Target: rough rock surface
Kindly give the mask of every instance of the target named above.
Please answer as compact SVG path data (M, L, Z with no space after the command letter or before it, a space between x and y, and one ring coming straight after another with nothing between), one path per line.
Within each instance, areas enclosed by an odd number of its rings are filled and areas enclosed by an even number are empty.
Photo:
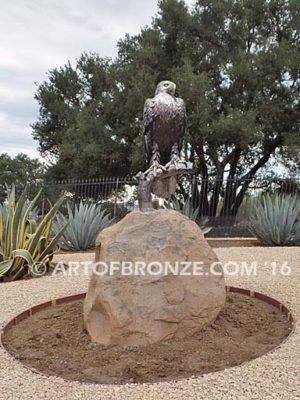
M213 271L218 273L211 273L211 264L218 261L216 255L207 243L199 227L192 221L178 212L170 210L157 210L152 212L142 213L135 210L118 223L106 229L99 234L96 245L96 262L115 263L118 268L103 275L104 265L99 265L92 276L84 306L84 322L92 340L105 345L114 344L125 346L140 346L166 339L193 335L196 331L213 322L225 303L225 284L221 266L216 264ZM125 262L130 262L134 272L138 262L144 262L145 270L137 269L138 274L122 275L120 265ZM176 274L170 272L171 266L176 270ZM162 267L157 264L150 264L159 262ZM167 275L165 269L169 267ZM197 275L193 274L195 268ZM154 275L148 272L153 271Z

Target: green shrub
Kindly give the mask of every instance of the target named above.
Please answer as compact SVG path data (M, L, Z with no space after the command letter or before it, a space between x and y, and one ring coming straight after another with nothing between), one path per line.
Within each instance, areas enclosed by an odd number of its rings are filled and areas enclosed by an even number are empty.
M285 194L275 195L265 194L257 208L256 215L250 219L249 229L261 242L265 244L278 246L299 245L300 243L300 223L299 219L300 213L300 204L298 196L283 195Z
M91 202L84 203L81 201L79 205L73 205L73 210L70 203L67 203L67 216L65 216L60 212L53 224L53 231L56 233L60 231L63 226L67 224L67 227L60 239L59 243L60 243L62 249L73 251L86 250L95 246L95 243L98 233L105 228L111 225L114 221L101 206Z
M39 198L41 192L39 192L33 200L29 202L26 198L27 192L26 187L17 202L16 197L15 187L8 191L7 204L0 211L0 277L6 280L11 281L22 278L27 275L36 276L40 275L41 271L39 268L47 269L50 267L52 258L57 246L58 241L63 232L66 228L64 225L51 240L50 235L52 223L65 197L60 198L43 218L39 223L30 217Z

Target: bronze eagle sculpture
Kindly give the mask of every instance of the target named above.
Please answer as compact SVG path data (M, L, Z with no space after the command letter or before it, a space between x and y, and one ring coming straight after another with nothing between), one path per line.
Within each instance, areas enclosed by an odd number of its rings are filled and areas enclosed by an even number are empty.
M156 175L158 170L174 169L176 170L183 166L180 157L180 152L182 147L183 139L186 128L186 114L185 103L181 98L175 97L176 86L175 83L166 80L159 83L157 86L154 97L150 98L145 101L143 119L144 126L145 146L149 169Z
M158 84L153 98L145 100L143 117L145 146L145 150L148 162L148 169L144 172L139 172L136 177L138 180L138 199L140 212L148 212L154 210L154 203L159 206L157 201L153 203L151 193L164 198L169 198L176 192L176 176L184 174L189 174L193 172L193 167L191 163L181 159L180 154L183 143L183 139L186 129L186 113L185 104L183 100L175 96L176 88L175 83L165 80Z
M148 164L148 170L143 173L139 176L139 198L140 210L151 210L151 192L160 197L169 198L176 190L176 176L180 174L190 173L192 170L192 164L180 159L180 153L182 148L183 140L186 128L186 112L184 100L175 96L176 87L175 83L165 80L158 84L153 98L150 98L145 101L143 118L144 128L145 148Z

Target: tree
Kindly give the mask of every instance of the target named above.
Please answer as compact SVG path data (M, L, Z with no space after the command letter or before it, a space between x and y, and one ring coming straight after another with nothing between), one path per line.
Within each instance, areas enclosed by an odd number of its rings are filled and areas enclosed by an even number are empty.
M129 163L125 163L128 157L128 147L119 133L111 125L110 121L115 111L112 106L112 97L111 90L113 83L109 74L110 66L108 61L94 54L83 54L78 61L74 69L69 63L63 67L50 71L48 80L39 86L35 97L40 105L40 116L38 121L33 125L34 137L39 141L41 153L51 155L57 158L57 163L52 169L52 178L63 179L71 177L82 178L102 176L114 176L128 173Z
M164 0L159 3L159 11L151 26L144 29L136 37L127 35L118 44L118 57L113 61L103 61L95 55L84 55L73 70L70 65L50 73L50 81L39 86L37 98L41 106L40 120L34 127L34 137L39 140L42 150L52 152L58 156L58 165L69 165L66 170L87 175L100 174L136 173L143 165L143 139L141 133L142 106L146 97L152 96L157 82L162 79L171 79L177 83L179 95L186 100L188 116L188 133L184 150L194 164L201 182L193 187L193 201L195 206L200 206L201 214L214 216L235 215L254 177L276 156L279 161L288 165L287 159L291 160L290 146L300 145L299 123L300 117L299 92L300 74L299 49L300 3L296 0L198 0L190 11L182 0ZM91 161L83 161L81 168L77 167L78 161L87 147L88 142L96 153L91 152ZM112 169L110 160L116 160L121 168ZM102 80L96 78L102 70ZM69 92L76 98L75 103L70 97ZM86 68L93 64L94 69ZM90 150L85 153L88 159ZM91 92L91 81L94 85Z
M299 41L299 3L285 0L227 1L199 1L193 15L192 37L197 44L188 58L188 63L179 69L179 75L184 77L181 82L182 90L188 100L188 109L199 110L190 121L189 132L190 141L198 159L199 171L203 179L198 201L204 214L216 215L219 198L222 197L223 203L220 215L235 215L251 182L259 170L264 167L278 148L287 144L288 136L293 135L299 144L299 121L300 111L298 98L299 92ZM211 176L215 178L210 188L206 179ZM199 99L199 93L205 93ZM201 115L201 108L206 111ZM226 187L223 182L226 177Z
M26 154L21 153L14 157L14 158L3 152L0 156L0 183L9 185L13 184L19 184L34 183L42 179L45 172L45 167L42 162L37 159L33 159L29 158Z
M21 153L13 158L5 153L0 154L0 201L3 201L6 197L6 186L11 187L12 184L16 184L17 190L20 185L22 187L27 184L36 184L42 180L46 169L43 163L42 163L37 159L31 159L25 154Z

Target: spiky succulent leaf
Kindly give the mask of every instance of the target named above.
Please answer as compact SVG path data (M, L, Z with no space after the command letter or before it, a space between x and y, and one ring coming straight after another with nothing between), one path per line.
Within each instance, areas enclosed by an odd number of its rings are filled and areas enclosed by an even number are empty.
M41 222L33 221L30 217L40 193L31 201L26 200L26 190L20 197L16 204L15 189L13 186L10 192L8 192L5 223L4 228L3 207L0 211L2 226L2 235L0 235L0 277L4 277L7 280L13 280L18 279L29 273L33 266L39 263L47 262L52 257L59 238L63 231L59 232L53 240L50 240L51 225L65 197L60 198L57 202L44 217ZM4 229L6 234L3 234Z
M284 195L275 195L265 194L257 208L256 215L250 219L249 229L261 242L265 244L278 246L289 245L295 245L300 244L300 231L298 218L300 214L300 204L298 196Z
M105 228L111 225L114 221L105 210L101 209L101 206L93 203L85 203L81 201L79 205L73 205L73 209L70 203L67 204L67 217L60 213L54 222L53 227L54 234L60 231L63 226L67 224L67 226L59 241L62 249L74 251L85 250L94 247L95 245L96 238L99 232Z
M206 225L208 221L208 218L204 217L199 217L199 207L195 209L194 208L191 199L187 199L186 201L182 202L180 202L177 198L173 197L173 198L168 200L164 202L163 207L167 209L171 209L177 211L186 216L197 223L201 229L204 235L205 234L207 233L212 229L206 226Z
M191 200L189 199L183 202L180 202L177 198L173 198L166 201L165 200L163 207L165 208L174 210L179 212L191 219L191 220L196 221L198 217L199 212L199 208L194 209Z

